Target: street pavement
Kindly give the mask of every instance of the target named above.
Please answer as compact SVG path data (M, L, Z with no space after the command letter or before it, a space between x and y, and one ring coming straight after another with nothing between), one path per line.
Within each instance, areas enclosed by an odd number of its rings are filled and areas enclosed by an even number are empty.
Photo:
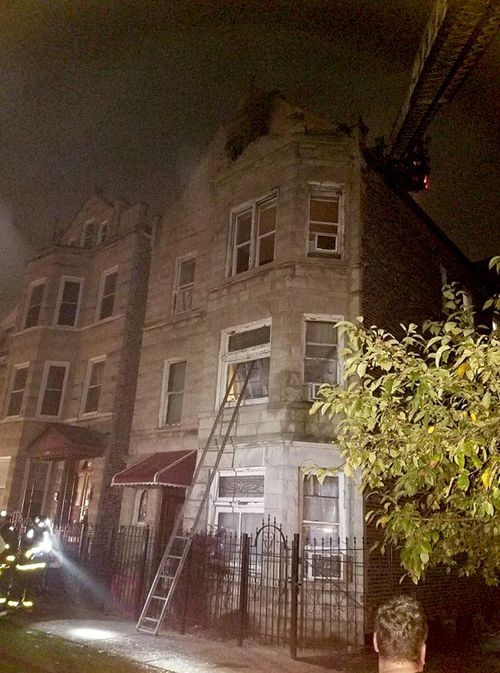
M137 632L133 624L129 622L109 618L107 619L52 619L45 621L30 621L27 628L83 644L111 654L115 654L154 668L172 673L238 673L245 670L254 673L342 673L333 668L291 660L289 651L249 644L238 647L234 642L216 641L198 637L170 632L153 636Z

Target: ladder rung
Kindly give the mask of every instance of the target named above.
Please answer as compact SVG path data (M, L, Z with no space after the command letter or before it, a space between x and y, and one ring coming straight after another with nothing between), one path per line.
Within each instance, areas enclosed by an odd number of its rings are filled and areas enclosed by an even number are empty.
M144 622L149 621L153 622L158 623L159 620L156 618L144 616L142 621Z
M164 596L158 595L154 595L150 598L154 599L161 600L165 602L166 602L167 598ZM145 619L155 619L153 618L145 617Z

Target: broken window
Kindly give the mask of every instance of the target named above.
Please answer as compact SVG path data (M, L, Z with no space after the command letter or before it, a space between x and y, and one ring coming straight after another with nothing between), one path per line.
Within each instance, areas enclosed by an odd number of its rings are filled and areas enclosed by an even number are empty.
M229 275L233 276L251 269L265 265L274 260L277 205L277 195L256 201L233 213L231 226Z
M229 332L224 335L224 346L223 363L224 371L222 396L226 393L226 386L230 386L228 402L236 402L243 388L246 377L250 373L243 399L244 403L249 401L266 400L268 396L269 382L270 347L271 325L266 324L253 327L249 326Z

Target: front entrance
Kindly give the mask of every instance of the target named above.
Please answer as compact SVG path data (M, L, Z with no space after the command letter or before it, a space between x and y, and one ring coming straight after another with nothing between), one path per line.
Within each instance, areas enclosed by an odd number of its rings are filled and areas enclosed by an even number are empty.
M184 501L184 489L180 489L169 487L162 487L162 494L158 527L156 557L157 561L156 567L157 567L169 540L173 530L176 516L179 509L182 505Z

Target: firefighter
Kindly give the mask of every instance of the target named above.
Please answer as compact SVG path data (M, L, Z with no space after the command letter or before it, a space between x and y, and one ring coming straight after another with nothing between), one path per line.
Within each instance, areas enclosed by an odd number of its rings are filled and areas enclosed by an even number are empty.
M7 611L8 603L10 596L15 563L19 544L19 537L17 529L11 522L10 518L5 510L0 511L0 616L6 615Z
M21 537L15 563L10 593L7 603L8 608L18 608L31 609L34 604L34 595L40 583L41 577L47 566L52 548L52 536L50 522L46 517L38 517L26 524L24 533Z

